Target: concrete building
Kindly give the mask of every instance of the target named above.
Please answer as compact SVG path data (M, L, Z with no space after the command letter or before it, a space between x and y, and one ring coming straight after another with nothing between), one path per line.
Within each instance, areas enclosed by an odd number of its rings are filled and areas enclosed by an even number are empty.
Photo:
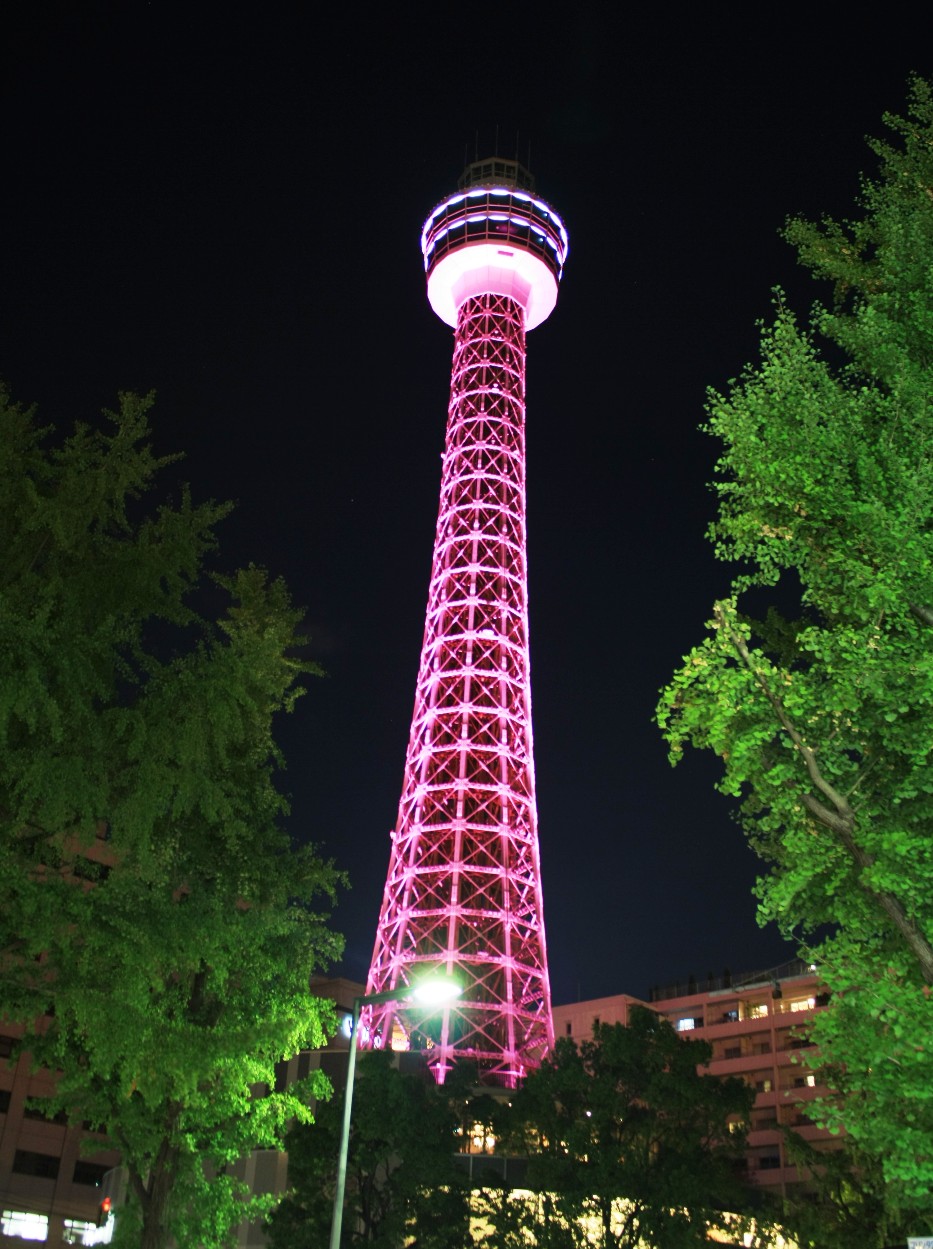
M838 1147L839 1138L816 1126L807 1114L809 1104L827 1090L800 1060L808 1044L805 1027L826 1004L826 995L813 968L797 959L774 969L736 978L709 978L701 985L694 980L654 990L647 1002L625 994L554 1007L555 1036L571 1036L578 1042L590 1038L595 1022L627 1024L631 1005L645 1006L666 1017L681 1034L709 1042L714 1052L707 1071L720 1076L741 1076L756 1092L748 1130L746 1162L750 1182L784 1196L792 1185L798 1191L809 1182L788 1159L781 1127L790 1127L820 1151Z
M69 1127L62 1116L50 1117L43 1112L42 1103L53 1091L55 1074L47 1070L34 1070L29 1052L16 1053L23 1029L0 1020L0 1249L23 1245L24 1240L45 1242L51 1248L69 1244L92 1245L107 1239L104 1230L97 1227L104 1175L119 1161L116 1152L93 1147L102 1138L79 1127ZM75 876L81 878L80 864L85 861L106 867L111 861L104 824L98 828L96 841L73 855Z
M51 1094L54 1077L49 1071L32 1072L28 1053L11 1060L11 1053L21 1033L7 1025L0 1025L0 1246L22 1246L24 1240L40 1240L51 1246L97 1243L97 1222L103 1177L119 1160L113 1151L83 1152L82 1140L94 1141L94 1135L69 1126L61 1119L44 1116L40 1102Z

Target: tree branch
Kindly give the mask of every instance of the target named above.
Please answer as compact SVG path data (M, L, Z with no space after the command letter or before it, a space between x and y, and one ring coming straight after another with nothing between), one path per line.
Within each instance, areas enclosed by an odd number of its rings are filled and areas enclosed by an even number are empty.
M744 665L756 681L775 713L777 719L791 740L805 764L812 783L832 804L840 818L854 820L854 813L844 795L840 794L823 776L817 764L815 753L806 743L791 721L781 700L771 689L765 677L755 665L744 639L732 626L721 603L717 603L714 608L715 616L728 636Z
M875 889L864 881L862 873L873 865L874 859L858 842L855 836L856 815L846 796L838 791L822 774L814 751L806 742L793 723L780 697L773 691L764 675L755 664L744 638L734 629L721 602L714 606L715 616L747 670L753 678L771 707L780 726L787 734L804 764L813 787L829 802L828 806L810 793L800 793L801 803L814 819L832 832L859 870L856 879L859 886L883 911L916 959L925 982L933 985L933 947L897 897L889 891Z
M909 602L908 605L910 611L919 622L927 626L933 626L933 608L928 606Z

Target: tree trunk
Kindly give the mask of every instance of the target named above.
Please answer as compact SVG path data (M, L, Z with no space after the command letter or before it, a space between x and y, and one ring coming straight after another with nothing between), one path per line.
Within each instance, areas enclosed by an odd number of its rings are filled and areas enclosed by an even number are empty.
M168 1201L171 1191L174 1177L173 1170L166 1165L153 1169L147 1187L147 1200L143 1212L143 1222L140 1241L140 1249L167 1249L168 1243L167 1217L168 1211Z
M178 1147L171 1145L168 1139L163 1139L156 1157L145 1180L135 1169L130 1168L130 1179L140 1205L142 1227L139 1249L167 1249L169 1237L167 1223L169 1200L177 1171Z

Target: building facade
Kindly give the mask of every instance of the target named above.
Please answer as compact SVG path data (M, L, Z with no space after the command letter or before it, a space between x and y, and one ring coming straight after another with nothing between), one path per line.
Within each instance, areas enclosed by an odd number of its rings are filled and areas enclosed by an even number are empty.
M86 1152L82 1145L87 1140L93 1149L94 1135L41 1112L42 1101L52 1093L54 1075L44 1070L33 1072L28 1052L12 1058L19 1036L14 1028L4 1024L0 1029L0 1246L22 1245L24 1239L45 1241L49 1246L97 1243L97 1220L104 1176L119 1158L113 1151Z
M48 1100L54 1090L55 1072L35 1068L31 1055L19 1049L23 1028L0 1020L0 1249L22 1245L25 1240L45 1242L49 1246L97 1244L109 1239L104 1228L98 1227L105 1175L119 1162L117 1153L103 1148L101 1137L78 1126L69 1126L62 1115L52 1117L43 1111L43 1102ZM96 840L73 855L75 875L80 880L79 864L84 860L105 868L111 863L104 824L98 827Z
M777 968L736 978L711 978L701 986L693 981L653 991L647 1002L625 994L554 1007L555 1034L579 1041L591 1038L594 1024L627 1024L632 1005L644 1006L667 1018L680 1034L709 1042L713 1052L707 1071L716 1076L740 1076L756 1093L748 1129L746 1161L749 1182L783 1196L792 1185L798 1191L809 1182L789 1158L782 1128L790 1128L819 1150L838 1148L839 1138L813 1123L807 1108L827 1089L801 1060L808 1047L807 1026L828 1001L815 970L798 959Z

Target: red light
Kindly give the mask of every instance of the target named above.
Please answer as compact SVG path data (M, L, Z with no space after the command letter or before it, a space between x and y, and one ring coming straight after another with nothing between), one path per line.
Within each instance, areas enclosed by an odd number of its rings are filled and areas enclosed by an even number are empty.
M102 1199L101 1204L102 1213L109 1214L112 1206L112 1201L109 1196Z

